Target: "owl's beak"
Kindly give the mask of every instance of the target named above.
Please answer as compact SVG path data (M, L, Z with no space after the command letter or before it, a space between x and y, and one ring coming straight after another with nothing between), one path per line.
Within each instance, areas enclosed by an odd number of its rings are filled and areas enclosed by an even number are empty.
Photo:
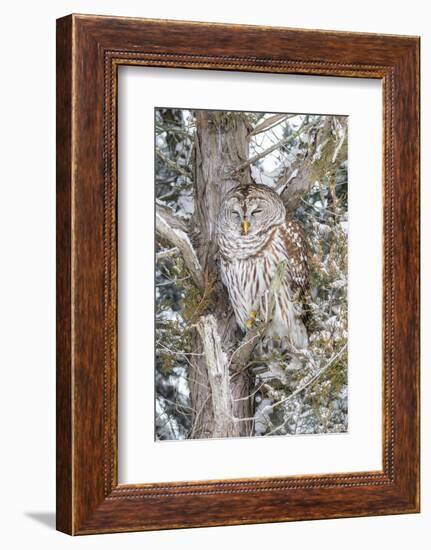
M247 235L249 230L250 224L248 220L244 219L242 222L243 234L246 235Z

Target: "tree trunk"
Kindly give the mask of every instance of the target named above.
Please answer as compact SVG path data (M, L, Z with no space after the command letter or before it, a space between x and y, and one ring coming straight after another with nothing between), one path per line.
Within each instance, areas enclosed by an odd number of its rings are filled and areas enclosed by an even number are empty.
M195 339L195 349L203 356L194 356L190 378L191 400L194 412L192 438L252 436L253 420L245 420L253 417L253 399L250 395L254 386L254 378L246 372L233 372L231 356L241 337L224 287L220 279L217 264L217 252L216 223L221 202L225 194L234 186L251 181L248 166L233 176L228 176L234 169L248 160L248 134L250 130L246 117L240 113L196 111L197 131L196 135L194 191L195 199L195 209L191 224L194 247L205 275L207 293L210 298L210 304L197 323L198 329Z

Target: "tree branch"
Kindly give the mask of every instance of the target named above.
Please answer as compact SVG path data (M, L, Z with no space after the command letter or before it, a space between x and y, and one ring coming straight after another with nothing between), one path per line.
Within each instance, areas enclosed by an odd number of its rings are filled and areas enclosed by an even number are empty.
M174 256L179 253L179 252L178 248L174 247L169 249L160 251L156 255L156 261L160 261L170 257Z
M279 115L274 115L266 119L261 123L257 125L254 129L249 135L248 138L253 137L263 132L268 131L276 126L289 119L297 116L298 115L293 115L277 114Z
M301 384L300 387L295 390L289 395L272 404L268 405L262 409L262 412L266 412L268 410L273 410L275 407L287 402L300 393L315 382L321 375L329 369L329 368L347 348L347 344L345 344L340 351L335 354L328 362L325 366L320 369L310 378ZM265 435L270 435L271 432Z
M157 148L156 151L157 156L172 170L175 171L181 175L191 180L192 179L192 175L176 163L172 161L167 157Z
M314 126L311 123L300 127L297 131L290 135L282 139L278 142L273 145L262 152L252 157L238 166L227 175L227 179L240 172L249 166L273 152L279 148L288 144L298 137L302 133L307 131Z
M323 127L317 132L313 149L305 159L298 159L288 167L277 183L276 188L286 206L290 209L295 208L304 194L308 192L316 181L321 181L322 177L327 174L333 172L335 166L335 162L343 150L347 130L345 121L338 121L339 126L336 137L334 137L331 130L331 117L328 117Z
M156 207L156 232L158 236L170 243L179 250L190 273L195 284L201 289L205 287L205 280L202 268L189 238L187 230L187 225L181 220L177 218L169 208L157 202Z
M256 345L260 340L264 333L267 327L266 323L263 325L256 326L247 332L238 346L232 353L230 361L230 366L235 372L239 372L246 368L252 353Z
M216 318L211 314L201 317L197 324L197 328L201 338L206 361L206 366L208 374L208 378L211 389L212 406L214 415L214 428L213 437L225 437L229 435L232 418L232 400L230 388L229 371L229 366L226 353L223 351Z
M306 159L306 160L296 163L289 168L285 176L281 178L277 184L276 189L280 195L286 207L290 209L295 208L302 196L308 192L314 184L316 180L316 174L311 161ZM295 173L293 177L291 175Z

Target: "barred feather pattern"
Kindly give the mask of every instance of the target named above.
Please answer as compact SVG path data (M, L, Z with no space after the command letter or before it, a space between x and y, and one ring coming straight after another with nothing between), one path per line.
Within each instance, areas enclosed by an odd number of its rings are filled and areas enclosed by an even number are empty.
M223 283L226 286L237 323L242 330L246 331L250 327L249 322L267 322L265 337L282 342L282 349L305 348L308 343L306 328L302 320L303 312L302 300L308 277L308 262L304 236L300 224L292 218L287 217L283 203L277 194L266 186L253 184L234 189L224 198L218 221L218 240L220 255L220 270ZM280 265L284 266L283 275L272 302L272 311L269 310L268 302L271 284ZM250 220L250 231L245 234L238 225L238 214L231 214L237 209L244 220ZM259 212L253 217L255 211Z

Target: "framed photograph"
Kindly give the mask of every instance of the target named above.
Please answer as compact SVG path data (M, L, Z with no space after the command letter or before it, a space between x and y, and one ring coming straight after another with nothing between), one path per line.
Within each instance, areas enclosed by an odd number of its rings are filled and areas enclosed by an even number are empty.
M57 20L57 529L69 534L83 534L419 512L419 37L76 15Z

